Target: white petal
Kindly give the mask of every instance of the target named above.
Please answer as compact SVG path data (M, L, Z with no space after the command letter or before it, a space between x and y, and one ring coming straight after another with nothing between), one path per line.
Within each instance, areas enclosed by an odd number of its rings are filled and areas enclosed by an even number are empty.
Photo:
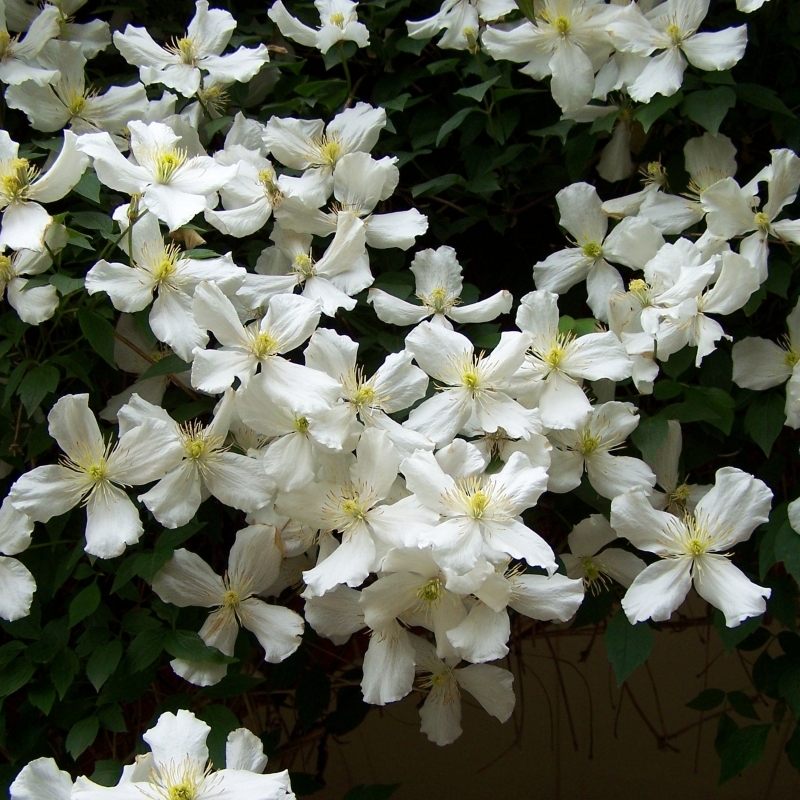
M783 383L792 375L792 369L786 362L786 351L770 340L753 337L748 337L734 344L732 352L733 362L733 379L736 384L744 388L761 391Z
M671 47L651 59L640 75L629 88L630 96L638 102L648 103L656 93L668 96L674 95L681 87L683 76L686 66L686 62L677 47Z
M666 621L683 601L691 587L690 569L692 565L692 559L688 557L666 558L650 565L638 575L631 585L622 601L622 607L632 625L645 620Z
M34 760L23 767L9 788L9 792L12 800L69 800L73 786L73 782L69 774L60 770L53 759L42 757Z
M513 588L512 601L508 604L518 612L533 619L564 622L570 619L577 611L583 600L584 595L583 582L558 574L548 576L522 574L512 580Z
M242 770L258 774L262 774L269 760L263 751L263 745L260 739L246 728L239 728L228 734L226 741L226 757L225 762L226 770Z
M2 596L0 596L0 618L11 622L29 615L34 592L36 591L36 581L28 569L16 559L12 558L0 557L0 584L3 588Z
M409 641L408 633L395 622L383 629L373 632L363 663L363 676L361 684L364 701L371 704L382 705L399 700L411 691L414 675L414 650Z
M206 746L206 740L211 730L207 724L188 711L181 709L175 714L167 711L161 715L156 725L143 734L143 738L151 748L155 761L159 768L169 768L188 759L203 768L208 760L208 750Z
M511 716L515 703L515 696L513 690L513 675L508 671L491 665L481 664L466 667L455 671L454 675L460 686L475 697L487 713L504 723Z
M747 31L746 24L713 32L698 33L685 39L682 43L682 49L690 63L701 69L711 71L729 69L739 62L743 56L747 45Z
M464 659L474 663L482 663L505 657L508 652L507 644L510 634L510 625L508 612L504 609L498 613L482 602L478 602L473 607L464 621L455 628L447 632L447 638L454 647L460 650Z
M164 602L171 603L179 607L196 606L210 608L221 604L225 590L222 580L200 556L185 549L181 548L174 552L173 556L156 574L152 583L153 589Z
M111 558L121 555L127 546L136 543L144 532L138 510L126 493L117 487L109 484L100 491L96 490L90 495L87 507L86 541L85 552L103 558Z
M237 610L242 625L254 633L265 652L265 660L271 663L277 663L286 659L296 650L300 643L304 627L303 619L296 613L286 607L271 605L254 597L242 602Z
M735 627L742 623L745 619L763 614L766 610L766 599L771 596L771 589L761 587L753 583L723 555L716 555L708 553L696 559L693 573L695 588L698 594L714 606L722 611L725 616L727 627Z

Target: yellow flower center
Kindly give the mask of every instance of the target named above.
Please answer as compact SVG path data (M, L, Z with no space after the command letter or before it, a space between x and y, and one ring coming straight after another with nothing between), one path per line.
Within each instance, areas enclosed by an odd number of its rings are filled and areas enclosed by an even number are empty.
M240 605L240 597L238 592L232 589L228 589L223 596L223 606L230 610L234 610Z
M489 496L479 489L469 496L468 501L469 515L475 519L481 519L483 516L489 504L490 500Z
M217 111L221 111L227 103L229 99L227 92L218 85L214 85L201 89L198 93L198 98L208 107L212 108Z
M800 353L792 349L785 353L784 362L788 367L792 368L797 365L800 360Z
M586 456L590 455L596 451L602 442L602 437L592 434L592 432L588 430L582 430L579 439L579 447L581 452Z
M634 279L629 282L629 291L636 299L643 308L651 305L650 288L646 281L639 279Z
M471 391L475 391L479 387L480 381L480 376L477 370L468 368L462 372L461 377L462 384Z
M196 788L188 783L182 783L168 787L168 796L169 800L196 800L197 795Z
M10 256L0 255L0 281L7 283L11 281L16 275Z
M99 462L89 465L86 469L86 473L90 479L96 483L99 483L105 480L108 472L107 463L105 459L101 458Z
M341 510L344 515L351 518L355 521L362 521L365 519L366 513L358 499L354 497L344 499L341 504Z
M8 201L17 200L26 200L29 187L38 174L38 168L31 166L28 160L24 158L16 158L5 162L0 170L3 174L0 180L0 191Z
M303 435L307 433L309 429L309 422L306 417L300 417L296 418L294 428L295 426L295 431Z
M581 559L581 567L588 582L592 582L598 580L601 576L601 572L591 557L585 557Z
M257 358L262 359L268 356L273 355L277 352L280 343L268 332L262 332L256 334L253 338L253 342L251 346L251 351Z
M10 34L4 30L0 30L0 59L5 58L9 53L12 40Z
M680 27L676 24L673 23L668 26L666 30L667 35L669 36L673 44L674 45L678 45L682 42L683 36Z
M329 16L330 24L335 25L341 28L345 27L344 26L344 14L340 12L335 12Z
M687 543L687 552L692 555L698 555L703 554L706 550L706 546L698 537L692 537Z
M70 96L67 105L71 117L76 117L80 116L84 109L86 104L86 98L82 95L72 92Z
M442 287L436 287L428 296L425 300L426 305L436 313L445 314L453 305L452 301L448 301L448 292Z
M571 331L564 334L558 334L552 343L549 350L539 356L551 370L557 370L566 355L572 341L575 337Z
M206 445L204 439L200 438L193 438L184 443L184 448L187 455L190 459L195 460L199 459L202 456L206 449Z
M157 153L155 160L155 165L156 181L160 183L168 183L175 173L185 162L187 158L187 151L182 148Z
M662 187L666 187L667 183L667 174L665 169L660 162L656 161L648 163L645 168L641 170L644 175L645 180L645 184L656 184Z
M553 21L553 26L558 33L563 36L570 30L571 26L570 20L565 16L561 15L556 17Z
M417 590L417 598L425 604L430 605L438 601L441 597L444 591L441 582L438 578L433 578Z
M326 135L320 143L319 148L320 166L334 167L343 154L341 144L335 139L328 139Z
M603 251L601 245L596 242L587 242L582 248L583 254L588 258L594 260L602 256Z
M368 406L372 404L375 398L375 391L373 387L367 384L362 384L357 390L353 396L351 401L359 410L365 406Z
M763 212L759 212L754 215L754 224L760 231L767 232L769 229L770 223L769 216Z
M314 261L308 254L300 253L295 256L294 261L293 270L295 274L300 282L307 280L315 275Z
M195 45L192 39L188 37L185 37L178 40L175 45L175 50L180 57L183 63L189 65L194 65L196 61L197 55Z

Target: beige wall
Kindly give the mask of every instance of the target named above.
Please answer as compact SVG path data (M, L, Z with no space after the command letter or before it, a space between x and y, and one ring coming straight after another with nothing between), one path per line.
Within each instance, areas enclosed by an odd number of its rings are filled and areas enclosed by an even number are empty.
M361 727L331 746L327 789L313 797L340 800L348 788L361 783L402 783L392 800L602 800L676 799L775 800L800 797L800 774L790 767L781 751L794 723L787 719L777 733L773 732L763 762L718 789L719 760L713 746L717 723L716 718L668 740L673 749L660 748L653 733L637 712L629 696L617 688L599 636L584 663L579 660L592 635L582 631L552 639L560 664L579 748L575 751L554 661L545 641L526 642L514 666L517 707L513 718L503 725L472 703L464 705L463 736L450 747L439 748L419 733L418 693L397 704L371 712ZM640 667L629 680L629 690L658 734L671 734L698 721L701 715L684 705L707 686L752 692L745 673L754 657L747 653L724 656L717 633L704 627L658 633L649 664L658 692L656 696L646 670ZM772 705L755 703L763 722L772 721ZM735 717L741 725L755 722Z

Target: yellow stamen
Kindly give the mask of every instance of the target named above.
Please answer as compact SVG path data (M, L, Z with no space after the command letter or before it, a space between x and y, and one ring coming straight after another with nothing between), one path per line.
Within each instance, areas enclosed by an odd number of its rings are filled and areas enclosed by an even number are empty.
M596 242L589 242L582 246L582 253L588 258L594 260L602 256L603 251L601 245Z
M763 212L759 212L754 215L754 225L760 230L764 232L768 232L770 225L770 221L769 216Z
M441 582L438 578L433 578L417 590L417 598L424 603L430 605L439 601L444 591Z
M156 181L160 183L168 183L178 169L186 162L187 156L187 151L182 148L171 150L158 153L154 159L156 176Z
M329 18L330 24L343 28L345 19L343 13L339 12L333 12Z

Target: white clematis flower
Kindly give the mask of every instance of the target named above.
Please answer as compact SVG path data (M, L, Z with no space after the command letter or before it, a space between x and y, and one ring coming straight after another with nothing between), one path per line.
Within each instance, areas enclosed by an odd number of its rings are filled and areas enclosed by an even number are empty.
M517 6L513 0L445 0L438 12L429 18L417 21L407 21L409 37L426 39L431 38L441 31L445 31L437 46L444 49L455 49L476 51L481 21L493 21L515 10Z
M546 487L547 473L542 467L533 467L523 452L514 453L499 472L488 474L481 472L483 460L479 453L470 468L456 478L446 473L431 452L419 451L401 463L400 468L405 477L408 488L422 505L444 518L438 525L419 535L418 546L433 547L435 557L442 567L460 575L472 570L480 558L496 563L505 563L508 557L524 560L531 566L544 567L551 575L557 567L551 548L540 536L522 523L519 515L526 509L534 506Z
M305 46L317 48L324 54L336 43L346 41L354 41L358 47L366 47L369 43L369 31L363 23L358 22L356 10L357 3L352 0L315 0L314 4L320 16L320 27L315 29L308 26L291 16L281 0L277 0L269 9L268 16L276 24L284 36Z
M701 597L723 612L728 627L735 627L745 619L764 613L771 590L754 584L728 560L730 548L737 543L748 539L756 527L768 520L772 493L763 482L738 469L726 467L717 471L715 485L698 503L694 512L680 518L665 512L654 510L640 488L614 498L611 510L611 525L618 533L631 541L637 548L654 553L663 559L648 566L633 582L621 604L632 624L651 618L655 621L667 620L682 602L692 585Z
M531 337L530 353L516 378L524 383L542 382L539 409L542 425L553 430L579 427L591 415L592 407L581 386L582 379L593 381L605 378L614 381L620 381L630 376L633 365L620 341L613 332L592 333L576 338L572 334L559 334L557 296L549 291L539 290L523 296L516 317L517 326Z
M429 673L429 677L421 679L420 688L430 690L420 711L421 731L426 734L429 740L441 746L451 743L461 735L461 689L468 691L490 715L504 723L510 716L515 704L512 674L504 669L486 664L477 664L457 669L452 659L448 662L438 658L432 645L419 637L413 636L411 640L418 672Z
M149 320L151 329L159 340L166 343L185 361L191 362L195 347L204 347L209 341L206 332L199 327L192 312L192 299L196 288L201 282L212 280L224 293L233 294L245 280L246 271L234 264L230 255L207 259L195 259L182 256L180 248L175 242L165 244L158 220L154 214L146 212L130 230L133 248L129 254L131 261L130 266L118 262L98 261L88 272L85 282L88 293L107 292L116 309L129 313L140 311L152 304ZM127 253L129 237L124 235L119 244Z
M607 30L618 50L648 57L658 50L662 51L648 63L639 76L628 88L629 95L638 102L648 103L655 94L674 95L680 88L687 62L700 69L714 71L730 69L743 57L747 42L747 25L729 28L716 32L696 33L708 11L710 0L668 0L643 15L634 2L626 6L607 24Z
M61 464L38 467L20 477L12 487L9 495L14 508L37 521L45 522L81 503L87 507L86 552L102 558L111 558L122 554L127 546L137 542L144 531L137 508L120 487L148 483L165 475L179 455L180 444L169 436L165 423L159 420L151 420L122 435L115 445L106 443L88 406L89 395L65 395L57 401L48 415L49 432L66 454Z
M39 800L43 798L50 800L69 800L74 783L69 773L60 770L53 758L42 758L33 760L23 767L9 788L10 800Z
M7 85L16 85L30 80L41 86L58 79L58 70L44 68L37 63L37 58L46 44L60 33L60 10L52 4L46 4L30 23L23 38L16 37L12 38L8 32L6 21L6 10L5 3L0 4L0 82Z
M416 296L423 305L411 304L379 289L370 289L367 302L372 304L379 319L393 325L407 325L416 324L430 317L432 322L452 329L451 319L460 323L477 323L486 322L510 311L513 299L509 291L503 290L485 300L463 306L460 299L463 286L462 268L457 259L455 249L444 245L435 250L427 249L416 253L410 268L415 277Z
M78 43L50 40L39 55L39 63L50 67L61 75L58 79L42 86L30 80L18 86L10 86L6 92L6 100L9 106L24 112L35 129L43 131L59 131L68 125L76 134L103 131L118 135L123 134L129 121L144 119L147 109L147 94L140 82L132 86L111 86L102 96L86 85L84 69L86 60Z
M744 388L760 391L779 385L788 380L785 405L786 425L793 428L800 427L800 354L800 303L798 303L787 318L788 335L781 340L780 344L758 337L748 337L736 343L732 349L733 367L733 379L736 384Z
M530 339L523 333L504 332L498 345L489 356L475 355L472 343L464 335L425 320L406 337L406 346L422 369L446 388L414 409L404 426L426 436L440 446L448 445L460 430L473 420L472 427L490 433L502 428L513 438L526 438L536 431L539 423L534 413L509 396L507 382L522 365Z
M656 476L642 460L628 456L613 456L611 451L622 446L639 423L637 408L630 403L611 401L594 407L588 420L579 429L564 429L552 431L549 436L555 446L551 452L551 466L549 474L548 490L559 493L568 492L578 487L585 469L590 484L601 496L611 499L632 488L639 487L649 492L655 484Z
M237 175L238 166L221 166L210 157L201 155L190 156L187 148L179 145L181 138L171 127L159 122L144 123L132 120L128 125L131 136L131 150L135 162L126 159L119 151L108 133L83 134L78 141L78 149L92 158L98 179L107 187L133 195L143 195L140 202L168 225L170 232L190 221L193 217L216 204L216 191Z
M237 22L230 13L222 9L209 9L207 0L197 0L195 15L189 24L186 36L177 39L168 47L159 46L145 29L128 25L125 30L114 34L114 44L129 63L139 68L140 78L143 84L161 83L189 98L196 95L201 86L202 72L208 73L207 81L218 83L248 82L269 59L268 48L261 43L255 50L241 47L233 53L221 55L227 45Z
M153 488L138 497L163 526L174 529L188 523L195 514L201 502L211 494L226 505L253 513L268 505L274 497L274 487L264 476L260 461L245 455L229 452L225 443L234 410L235 396L232 390L228 390L216 408L213 421L207 427L193 421L179 426L165 410L146 401L135 395L119 412L120 430L123 435L149 423L160 422L164 426L162 437L174 454L169 470Z
M174 799L209 800L240 800L245 797L261 800L294 800L287 771L262 775L265 759L252 734L235 731L229 735L226 745L226 769L212 770L206 740L212 729L188 710L181 709L175 714L168 712L161 714L155 726L144 733L143 738L152 751L139 757L133 766L124 768L128 772L116 787L109 788L101 786L82 776L78 778L72 793L73 800L102 800L111 796L118 800L141 800L142 796Z
M266 525L254 525L238 531L224 578L219 577L200 556L182 548L175 551L173 557L153 578L153 589L163 601L182 607L195 606L214 608L199 633L207 645L215 647L231 657L240 624L254 633L265 651L265 660L275 664L289 657L299 646L304 626L302 618L291 609L267 603L256 596L268 589L278 577L282 560L277 528ZM226 665L175 659L171 664L176 673L195 685L206 686L219 682L228 670Z
M26 617L29 613L36 586L35 579L28 569L17 559L8 557L24 551L30 545L34 524L33 520L25 514L16 510L10 502L10 497L5 497L0 508L0 579L3 589L0 599L0 618L10 621Z
M619 536L604 516L595 513L575 526L568 537L569 552L560 555L570 578L580 578L586 587L593 592L600 592L600 585L606 584L606 575L628 589L638 574L646 568L646 563L634 554L620 548L611 547L602 549Z
M18 144L11 140L6 130L0 130L0 210L4 210L0 235L0 244L19 250L23 249L41 251L45 249L44 240L45 234L53 219L40 203L53 202L62 198L78 183L88 163L87 157L77 149L78 140L74 133L65 130L63 145L59 155L47 171L43 173L26 158L18 158Z

